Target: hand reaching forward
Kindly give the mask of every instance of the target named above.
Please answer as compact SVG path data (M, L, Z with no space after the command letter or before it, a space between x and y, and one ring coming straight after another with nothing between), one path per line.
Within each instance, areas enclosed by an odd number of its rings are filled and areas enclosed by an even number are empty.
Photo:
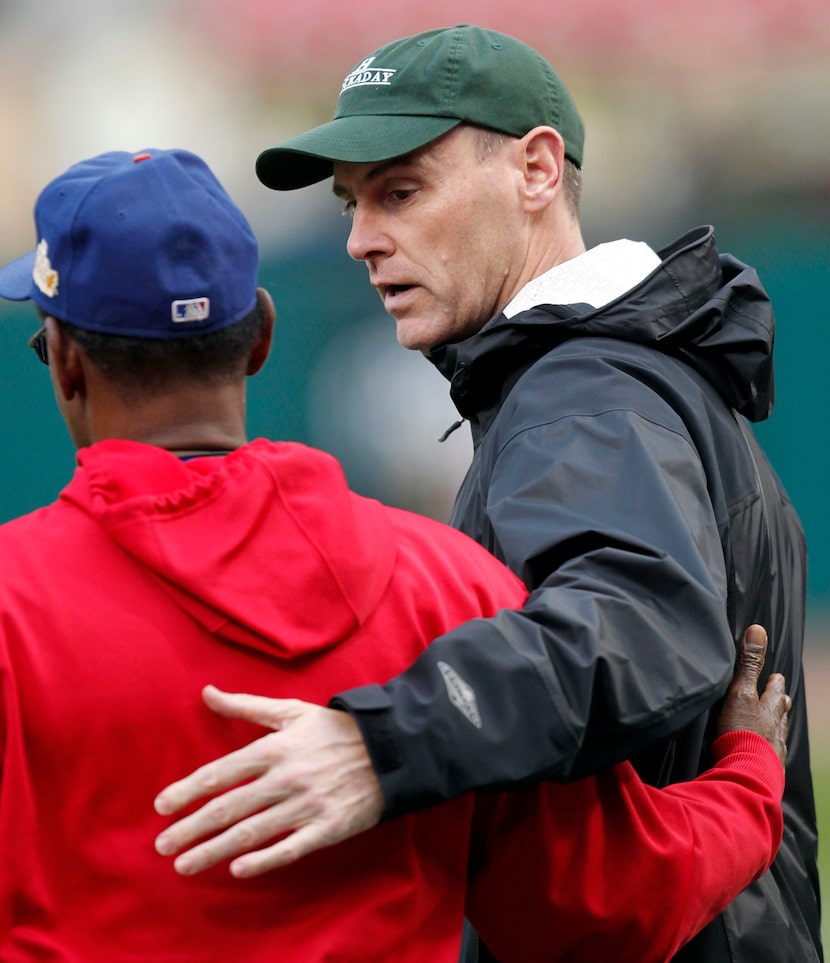
M717 721L717 735L736 730L748 730L761 735L770 742L784 765L787 756L788 714L793 702L786 692L784 676L776 673L770 675L764 693L758 697L758 683L764 663L767 646L767 632L759 625L750 625L744 634L739 651L734 676Z
M216 714L250 721L275 730L241 749L201 767L182 780L165 788L154 801L158 814L172 814L200 798L222 792L193 813L172 824L156 838L156 850L162 855L180 854L173 865L180 874L191 875L232 857L230 871L236 877L251 877L288 864L317 849L331 845L377 824L383 811L383 797L358 727L347 713L295 700L282 700L243 694L228 694L208 685L203 691L204 701Z

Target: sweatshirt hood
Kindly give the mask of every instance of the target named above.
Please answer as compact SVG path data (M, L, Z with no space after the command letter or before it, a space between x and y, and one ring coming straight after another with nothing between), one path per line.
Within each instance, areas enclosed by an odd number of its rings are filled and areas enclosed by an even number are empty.
M326 454L298 444L255 441L222 458L206 457L185 461L160 448L129 441L107 440L79 451L76 474L61 496L91 516L125 552L134 558L186 612L210 632L228 640L288 658L329 648L350 635L370 617L390 578L396 551L385 507L350 491L338 462Z
M553 347L575 337L606 337L645 345L679 358L693 366L715 387L727 403L753 421L763 420L771 414L774 397L773 366L774 319L771 303L754 270L732 256L718 254L711 226L695 229L658 254L662 263L636 287L598 309L586 304L539 304L509 318L501 312L469 340L435 349L430 358L451 382L451 395L465 418L499 400L528 366Z

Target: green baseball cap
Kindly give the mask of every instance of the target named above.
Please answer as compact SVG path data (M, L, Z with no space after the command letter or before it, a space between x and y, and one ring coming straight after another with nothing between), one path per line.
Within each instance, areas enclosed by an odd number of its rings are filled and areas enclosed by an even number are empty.
M294 190L331 177L333 161L359 163L380 161L410 153L464 122L519 137L538 125L556 128L564 139L566 156L581 168L585 128L573 101L559 75L539 53L511 36L469 25L458 25L451 28L435 29L394 41L362 60L344 79L333 120L263 151L256 161L256 173L261 182L274 190Z

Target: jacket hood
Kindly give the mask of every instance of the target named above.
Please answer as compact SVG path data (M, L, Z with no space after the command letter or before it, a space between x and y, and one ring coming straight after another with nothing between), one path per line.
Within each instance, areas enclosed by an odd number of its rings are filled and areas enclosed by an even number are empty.
M774 401L773 364L774 319L771 304L754 270L730 255L719 255L711 226L695 229L659 253L662 264L631 291L598 309L584 304L556 305L542 303L509 319L501 312L474 336L462 342L435 349L430 358L451 382L451 393L461 414L467 417L501 398L523 370L556 345L575 337L605 337L642 344L678 357L693 366L717 389L726 402L754 422L770 415Z
M396 551L385 507L350 492L338 463L327 454L296 444L255 441L222 458L204 457L185 462L163 449L128 441L108 440L79 451L77 473L61 495L94 519L118 545L151 574L174 600L207 630L226 639L288 658L331 647L356 630L371 615L391 576Z

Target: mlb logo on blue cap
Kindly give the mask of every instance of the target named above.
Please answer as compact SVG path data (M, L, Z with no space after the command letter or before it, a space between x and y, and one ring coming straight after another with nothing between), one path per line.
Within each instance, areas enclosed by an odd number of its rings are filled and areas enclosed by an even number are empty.
M174 301L172 305L172 320L177 323L186 322L200 322L208 319L210 312L210 303L208 298L195 298L197 299L179 300Z

